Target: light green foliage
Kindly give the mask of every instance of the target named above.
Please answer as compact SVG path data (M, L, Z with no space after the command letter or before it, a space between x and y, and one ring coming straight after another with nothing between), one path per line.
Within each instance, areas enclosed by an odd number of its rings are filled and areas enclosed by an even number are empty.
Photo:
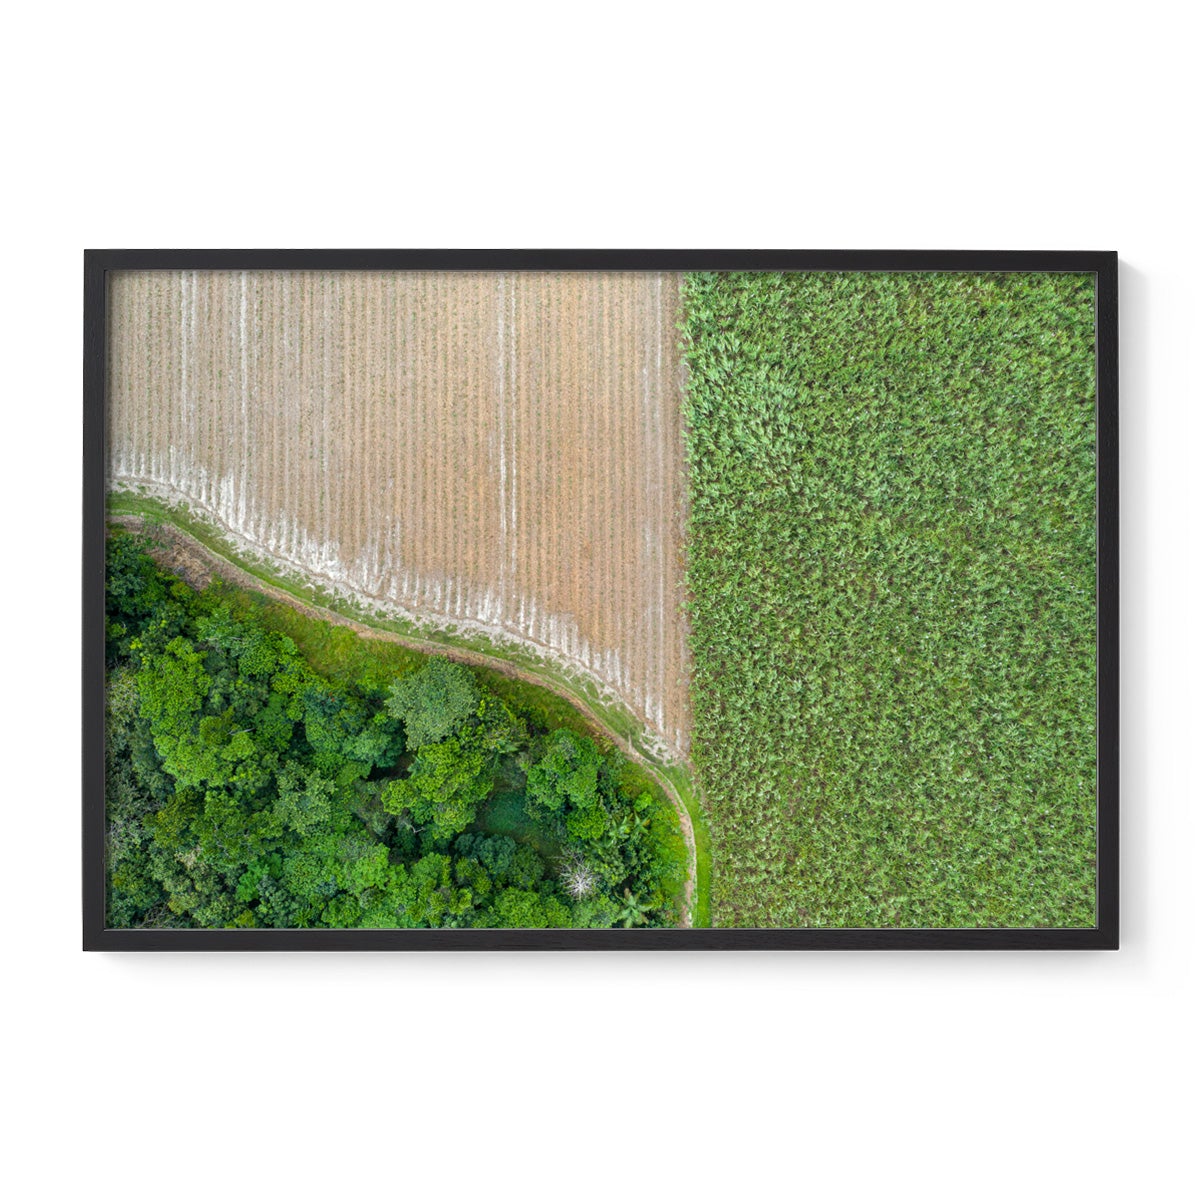
M395 681L387 702L388 711L403 722L407 746L412 750L444 741L458 732L477 711L481 700L480 689L469 669L444 658L430 658L424 667Z
M407 778L390 781L381 795L385 810L394 814L410 813L418 824L431 825L439 836L449 836L464 831L473 821L477 807L491 791L492 777L488 759L481 749L452 740L424 746L418 753Z
M694 675L694 752L713 828L713 921L738 926L1090 926L1095 920L1094 296L1090 276L798 273L694 275L685 279L688 456L691 482L688 563Z
M418 824L430 826L439 838L462 833L475 820L477 808L492 790L499 756L517 751L524 741L521 729L506 705L494 695L483 693L468 668L436 657L420 670L394 683L388 702L388 711L405 722L406 741L418 750L406 777L389 782L382 793L383 808L394 815L409 814Z
M334 781L313 770L306 771L299 763L293 761L285 764L278 777L277 784L278 794L275 805L275 811L282 827L303 836L329 823L332 811L332 800L336 787Z
M573 837L589 841L601 837L609 823L610 816L602 802L600 787L601 754L592 741L564 728L555 732L548 740L546 751L529 772L527 788L530 800L555 812L563 811L566 831Z
M489 911L489 924L499 927L538 928L560 928L569 927L571 923L571 914L566 904L553 896L545 897L536 892L514 888L505 888Z
M166 647L163 653L147 658L144 669L137 675L137 686L141 696L143 714L150 722L156 746L168 772L184 785L203 782L212 775L224 774L224 765L215 747L210 717L207 731L201 728L201 713L212 683L204 668L202 655L185 638L175 637Z
M599 801L598 790L601 756L594 743L578 734L562 728L548 738L545 752L529 772L527 785L530 798L549 809L559 811L565 804L571 808L593 808Z
M414 864L405 887L401 894L400 910L407 927L458 927L473 924L469 919L474 899L471 888L458 886L452 876L452 859L445 854L428 854Z
M619 903L619 908L617 920L622 927L629 928L646 924L653 909L653 905L636 896L627 887Z

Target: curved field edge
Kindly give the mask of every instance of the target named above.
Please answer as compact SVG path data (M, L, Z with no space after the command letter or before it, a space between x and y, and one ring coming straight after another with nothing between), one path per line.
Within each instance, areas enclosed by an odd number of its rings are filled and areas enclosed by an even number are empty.
M125 527L162 526L203 559L211 572L234 586L288 604L307 617L351 630L363 637L383 639L422 654L441 654L489 673L488 684L502 694L520 686L538 688L567 702L582 719L583 730L613 744L664 793L676 812L688 854L688 886L683 924L689 927L710 926L711 844L695 783L686 764L667 759L660 746L648 746L645 731L635 716L620 704L602 696L594 683L570 676L540 654L476 633L432 629L353 601L293 572L284 572L262 556L252 554L185 504L171 505L154 496L116 489L107 494L108 519Z
M682 592L682 374L677 347L678 277L673 273L585 271L120 271L109 276L108 479L111 486L138 490L203 515L248 550L329 589L423 625L494 636L547 655L625 705L675 759L688 758L690 731Z

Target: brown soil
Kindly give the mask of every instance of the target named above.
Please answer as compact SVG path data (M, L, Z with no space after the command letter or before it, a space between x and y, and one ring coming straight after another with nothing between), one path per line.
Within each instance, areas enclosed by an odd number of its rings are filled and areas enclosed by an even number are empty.
M117 272L110 282L109 463L113 483L138 484L188 504L273 561L375 605L434 623L486 628L534 647L614 691L675 756L689 750L686 631L681 611L683 470L678 276L647 273Z

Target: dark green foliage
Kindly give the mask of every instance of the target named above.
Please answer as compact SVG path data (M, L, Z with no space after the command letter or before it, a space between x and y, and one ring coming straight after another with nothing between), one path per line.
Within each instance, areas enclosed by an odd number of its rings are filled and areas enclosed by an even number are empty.
M647 924L674 923L682 890L679 831L664 797L642 794L623 759L603 755L587 738L531 723L463 666L379 646L378 658L351 634L348 641L215 585L200 595L154 566L145 541L121 533L110 536L109 676L106 791L109 923L116 926L247 927L520 927L610 926L624 921L624 891L645 897ZM562 866L581 855L585 834L597 884L584 897L566 890ZM526 796L526 769L564 792L554 811ZM492 800L518 808L505 836L490 826ZM588 813L585 830L573 816Z
M712 826L714 922L741 926L1088 926L1095 922L1094 302L1090 277L1066 275L890 275L799 273L693 275L684 283L691 497L688 572L694 662L695 755Z
M500 780L478 812L473 828L484 833L503 837L531 847L548 862L556 861L562 856L563 848L546 822L544 812L536 805L528 802L523 774L519 782Z

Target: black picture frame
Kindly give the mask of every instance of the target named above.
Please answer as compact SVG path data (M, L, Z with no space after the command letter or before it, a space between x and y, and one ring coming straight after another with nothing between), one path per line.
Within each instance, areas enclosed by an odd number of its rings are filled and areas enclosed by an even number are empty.
M1118 496L1118 258L1116 252L841 250L108 250L84 251L82 701L83 949L108 951L391 950L1115 950L1119 944L1119 519ZM251 930L121 929L105 928L104 803L104 742L105 696L104 620L107 273L113 270L548 270L968 272L1066 272L1094 274L1096 303L1097 457L1097 922L1093 928L894 929L748 928L614 930L399 930L365 929Z

